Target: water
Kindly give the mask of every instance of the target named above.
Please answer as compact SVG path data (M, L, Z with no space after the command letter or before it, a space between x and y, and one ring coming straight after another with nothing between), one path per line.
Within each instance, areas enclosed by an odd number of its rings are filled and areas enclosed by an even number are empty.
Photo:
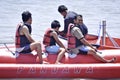
M32 0L27 1L25 0L18 0L20 1L14 0L0 0L0 42L14 42L14 36L17 24L22 21L21 18L21 13L26 10L29 10L32 14L33 18L33 22L32 24L33 28L33 32L32 33L35 40L41 40L40 35L44 35L43 34L46 28L50 27L50 23L55 19L60 21L61 25L62 25L61 30L63 29L63 17L58 13L57 9L59 5L63 4L67 6L70 11L74 11L78 13L83 15L84 21L84 23L88 26L89 32L89 33L93 34L97 34L97 30L99 26L99 22L103 20L106 20L107 22L107 31L111 36L116 37L120 37L119 27L120 25L119 18L120 20L120 0L74 0L76 1L70 0Z
M67 6L70 11L74 11L78 13L83 15L84 21L84 22L87 26L89 30L89 33L93 34L97 34L97 30L99 27L99 22L103 20L106 20L107 22L107 31L111 36L120 38L120 31L119 33L120 27L119 29L120 25L120 0L0 0L0 43L9 43L14 42L14 38L16 27L17 24L22 21L21 18L21 13L26 10L28 10L32 13L33 21L32 25L33 29L33 32L32 32L34 40L42 40L42 37L44 32L46 28L50 27L50 23L55 19L60 21L61 25L62 25L61 30L63 29L63 17L58 13L57 9L59 5L63 4Z

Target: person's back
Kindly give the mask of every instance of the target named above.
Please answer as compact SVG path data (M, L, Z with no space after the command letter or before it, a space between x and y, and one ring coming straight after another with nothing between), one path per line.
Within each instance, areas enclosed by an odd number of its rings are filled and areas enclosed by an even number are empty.
M68 11L66 17L65 15L64 19L72 19L72 23L75 23L73 21L74 17L78 14L72 11Z
M27 27L30 34L31 34L32 30L30 25L23 23L19 23L21 24L18 24L16 32L16 41L15 39L16 48L24 47L25 46L30 44L31 43L25 35L26 34L21 34L20 31L23 27L24 26L26 26Z
M45 32L43 40L43 44L46 46L49 46L56 45L56 42L54 38L51 34L52 33L56 33L55 30L51 29L53 28L48 28Z
M74 21L73 21L75 16L78 14L72 11L68 11L70 12L67 12L67 14L65 18L64 19L64 31L66 34L68 30L68 26L70 23L74 23Z

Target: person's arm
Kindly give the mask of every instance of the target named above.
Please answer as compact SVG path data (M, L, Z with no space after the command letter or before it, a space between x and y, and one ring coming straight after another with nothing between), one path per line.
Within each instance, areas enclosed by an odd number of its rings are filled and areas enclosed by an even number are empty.
M95 48L90 44L89 43L85 38L83 38L79 40L83 43L83 44L88 46L95 50L96 51L97 51L96 48Z
M74 36L78 39L85 45L90 47L96 51L96 48L95 48L90 44L89 43L84 37L82 34L81 30L76 28L74 31Z
M22 31L23 34L27 37L30 42L35 42L33 38L32 38L30 33L29 32L28 28L25 26L23 26Z
M61 47L65 48L65 47L59 39L57 33L55 32L53 32L52 31L51 36L53 36L57 44Z

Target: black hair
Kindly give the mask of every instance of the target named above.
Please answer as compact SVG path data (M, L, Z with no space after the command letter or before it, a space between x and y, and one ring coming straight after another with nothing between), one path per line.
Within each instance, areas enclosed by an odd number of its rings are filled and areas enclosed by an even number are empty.
M78 19L77 18L79 15L82 19L82 15L79 14L75 16L74 19Z
M55 20L51 23L51 28L54 28L61 27L59 21Z
M58 12L62 13L63 12L67 10L68 10L66 6L64 5L60 5L58 8Z
M31 19L31 15L33 15L28 11L24 11L22 14L22 18L23 22L26 22L30 17Z

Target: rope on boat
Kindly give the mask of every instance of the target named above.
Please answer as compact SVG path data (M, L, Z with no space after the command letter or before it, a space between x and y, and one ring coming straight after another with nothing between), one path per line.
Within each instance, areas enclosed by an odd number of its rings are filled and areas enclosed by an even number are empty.
M114 46L115 47L120 48L118 44L117 45L117 41L116 43L115 40L107 33L106 28L106 21L102 21L102 26L100 27L104 28L102 30L102 35L103 33L102 37L103 37L102 41L102 45L105 45L106 39L105 41L106 38L106 34Z
M120 47L117 43L118 42L114 42L116 41L106 32L106 33L111 41L115 47Z
M100 23L98 34L98 39L96 43L96 44L100 45L101 36L102 32L102 25Z
M14 55L15 55L15 53L9 49L6 43L3 43L4 45L7 49L9 51Z

